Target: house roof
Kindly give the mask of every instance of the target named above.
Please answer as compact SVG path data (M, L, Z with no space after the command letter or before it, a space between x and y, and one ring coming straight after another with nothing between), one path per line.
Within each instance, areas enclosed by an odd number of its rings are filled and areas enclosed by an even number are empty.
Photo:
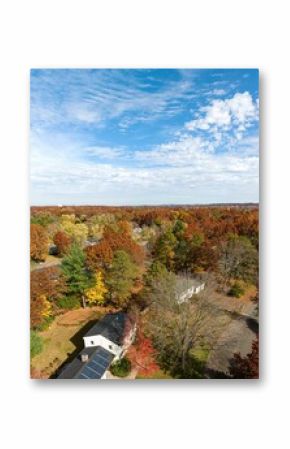
M185 292L189 289L193 287L198 287L204 283L204 282L197 279L185 277L186 276L177 276L176 281L176 292L177 294L181 294Z
M116 313L107 315L90 328L88 332L83 337L88 337L92 336L101 335L117 345L121 346L124 334L126 321L126 314L122 312Z
M108 369L114 357L114 355L100 346L96 347L84 348L72 362L68 363L60 373L58 376L59 379L101 379L106 370ZM83 363L81 358L83 354L88 354L88 361Z

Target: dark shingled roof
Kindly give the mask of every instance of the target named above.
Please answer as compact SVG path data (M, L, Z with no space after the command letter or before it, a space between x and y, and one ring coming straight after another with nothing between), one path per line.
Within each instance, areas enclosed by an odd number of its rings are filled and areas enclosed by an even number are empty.
M77 378L84 379L88 378L95 379L101 378L104 373L108 368L115 356L110 352L99 346L96 347L91 347L85 348L69 363L65 365L58 376L61 379L68 379ZM109 314L97 322L91 328L84 336L87 337L101 335L117 345L121 346L122 344L125 328L126 320L126 314L122 312L111 314ZM87 354L89 358L87 362L82 362L81 358L83 354Z
M84 348L72 362L68 363L60 373L57 378L62 379L100 379L109 367L111 363L114 358L114 355L100 346L96 347ZM81 358L82 354L87 354L89 358L87 362L82 362Z
M85 337L100 335L104 336L106 338L121 347L125 329L126 318L126 314L122 312L117 312L119 313L109 314L100 320L94 325L90 329L85 335Z

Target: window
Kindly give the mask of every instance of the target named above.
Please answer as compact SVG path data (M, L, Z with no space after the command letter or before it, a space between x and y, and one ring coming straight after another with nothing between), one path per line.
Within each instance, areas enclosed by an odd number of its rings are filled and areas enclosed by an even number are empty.
M112 345L109 345L109 349L112 350L113 349Z
M90 342L93 346L94 345L94 341L93 340Z

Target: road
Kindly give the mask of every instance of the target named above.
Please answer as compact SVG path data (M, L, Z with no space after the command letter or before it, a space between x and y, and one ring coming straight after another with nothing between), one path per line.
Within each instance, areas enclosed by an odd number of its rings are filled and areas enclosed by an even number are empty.
M47 268L57 266L61 264L61 259L58 260L47 262L40 263L36 266L31 269L31 271L40 271Z

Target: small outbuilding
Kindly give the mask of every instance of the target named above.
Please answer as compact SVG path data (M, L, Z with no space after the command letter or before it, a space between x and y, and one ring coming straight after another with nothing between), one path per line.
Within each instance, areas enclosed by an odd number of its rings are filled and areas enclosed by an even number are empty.
M176 285L176 298L178 303L180 304L189 300L192 296L197 294L204 290L205 286L205 282L202 281L197 279L191 278L184 276L177 276Z

